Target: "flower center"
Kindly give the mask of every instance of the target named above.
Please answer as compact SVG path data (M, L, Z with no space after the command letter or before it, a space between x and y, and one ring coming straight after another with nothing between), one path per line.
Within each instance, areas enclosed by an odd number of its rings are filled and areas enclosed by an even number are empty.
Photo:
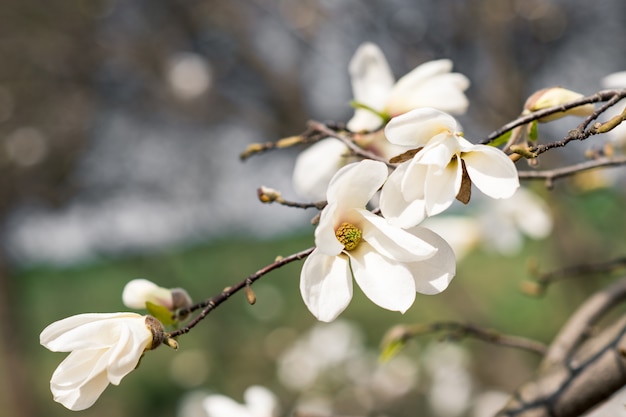
M335 234L338 241L344 245L345 250L349 251L356 248L360 242L362 235L362 231L358 228L352 224L344 222L336 229Z

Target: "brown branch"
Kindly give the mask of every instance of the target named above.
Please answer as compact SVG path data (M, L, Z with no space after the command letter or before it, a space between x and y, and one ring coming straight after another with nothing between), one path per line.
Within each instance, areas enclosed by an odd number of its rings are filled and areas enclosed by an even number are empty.
M457 340L466 337L473 337L479 340L493 344L525 350L542 355L546 353L546 346L540 342L518 336L508 335L500 333L494 330L477 326L473 324L448 321L424 324L419 324L404 326L399 326L392 329L385 338L387 343L391 343L395 340L405 342L415 337L427 334L439 332L447 332L447 337Z
M497 415L501 417L577 417L593 407L601 403L626 384L626 317L623 317L604 331L581 346L573 357L566 361L557 363L547 369L542 370L536 378L518 389L511 400Z
M585 301L569 319L557 335L551 344L543 360L540 368L544 369L563 361L574 351L583 340L589 332L590 328L598 322L604 315L618 304L626 300L626 277L624 277L603 290L597 292Z
M196 304L186 309L181 310L177 313L177 317L184 317L185 315L197 310L202 309L200 313L184 327L169 333L168 336L173 338L187 333L208 315L212 311L234 294L243 289L249 286L257 280L268 273L291 262L304 259L316 248L312 247L283 258L281 258L252 274L242 281L233 286L226 288L218 295Z
M580 264L566 267L547 272L540 272L536 269L532 271L533 275L533 279L539 286L541 291L545 290L548 286L557 281L564 279L578 277L578 276L612 272L626 267L626 257L621 257L604 262L585 264Z
M537 111L531 113L520 117L506 124L497 130L488 135L485 139L480 142L482 144L489 144L497 138L519 126L527 124L533 121L538 120L556 113L563 112L573 108L592 103L608 101L613 104L603 106L597 110L582 123L579 128L585 129L591 121L592 121L607 109L626 96L626 89L622 90L604 90L592 95L580 98L571 102Z
M555 180L589 170L602 167L606 167L626 165L626 156L621 157L608 158L603 157L561 168L551 170L533 171L531 170L519 171L518 175L520 179L529 180L533 180L542 179L546 181L546 187L551 188Z
M354 155L364 158L383 162L392 168L396 165L391 164L385 159L375 154L364 149L358 145L348 136L330 128L326 124L311 120L308 123L308 127L328 137L331 137L339 140L347 146Z

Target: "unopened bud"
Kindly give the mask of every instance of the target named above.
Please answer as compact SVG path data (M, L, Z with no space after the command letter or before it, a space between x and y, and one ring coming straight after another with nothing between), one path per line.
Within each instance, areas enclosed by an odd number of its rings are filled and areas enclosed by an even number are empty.
M260 201L264 203L269 203L282 200L282 197L280 192L274 189L265 186L261 186L261 187L257 189L257 194Z
M523 114L528 114L537 111L557 106L566 104L583 97L583 95L561 87L552 87L537 91L528 98L524 106L524 110ZM558 119L570 115L583 117L592 114L595 110L594 104L586 104L580 106L574 107L565 111L556 113L539 119L540 122L546 122Z
M178 311L187 309L192 306L193 302L187 291L181 288L172 288L171 291L173 302L173 310ZM178 314L178 319L183 320L187 318L189 314L189 312L182 314Z
M254 305L256 302L256 296L250 285L246 285L245 288L245 292L246 298L248 302L250 305Z
M148 302L165 307L171 311L173 310L173 300L172 293L169 289L161 287L146 279L135 279L127 283L124 287L122 297L124 305L130 308L137 309L141 309L145 308L147 302Z

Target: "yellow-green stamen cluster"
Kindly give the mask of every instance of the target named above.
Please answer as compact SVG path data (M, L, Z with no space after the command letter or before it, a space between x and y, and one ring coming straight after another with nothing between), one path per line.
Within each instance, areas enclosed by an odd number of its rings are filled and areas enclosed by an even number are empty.
M355 249L358 245L361 239L362 235L362 231L358 228L352 224L344 222L336 229L335 234L338 241L344 245L345 250L349 251Z

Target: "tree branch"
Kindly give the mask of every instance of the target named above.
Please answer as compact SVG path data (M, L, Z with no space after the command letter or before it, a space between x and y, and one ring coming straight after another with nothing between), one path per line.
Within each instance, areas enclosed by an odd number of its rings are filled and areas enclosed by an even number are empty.
M263 276L272 271L287 264L297 260L302 260L312 253L315 247L312 247L286 257L281 258L252 274L242 281L233 286L225 288L219 295L210 298L202 302L196 304L186 309L181 310L175 315L178 317L184 317L185 315L197 310L202 309L200 313L183 328L171 332L167 335L173 338L187 333L208 315L212 311L234 294L242 289L250 287L250 285Z
M626 165L626 156L609 158L603 157L561 168L550 170L535 171L529 170L519 171L518 175L520 179L532 180L541 179L545 180L548 188L552 187L555 180L565 177L574 175L581 172L597 168Z

